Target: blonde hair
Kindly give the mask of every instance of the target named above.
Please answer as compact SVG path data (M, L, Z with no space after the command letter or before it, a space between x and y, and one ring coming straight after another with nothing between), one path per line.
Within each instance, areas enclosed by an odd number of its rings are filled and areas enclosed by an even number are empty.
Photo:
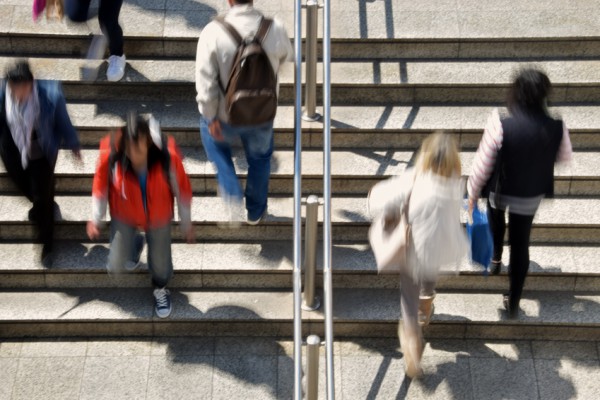
M417 173L424 173L431 172L444 177L461 177L461 165L460 156L457 143L453 136L444 132L434 132L425 139L421 146L416 163L416 169Z

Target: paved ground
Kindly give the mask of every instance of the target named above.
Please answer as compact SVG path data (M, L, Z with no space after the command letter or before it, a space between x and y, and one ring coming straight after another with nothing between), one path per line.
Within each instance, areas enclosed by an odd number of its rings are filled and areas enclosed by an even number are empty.
M94 399L291 399L293 366L291 341L266 338L162 338L157 340L79 341L46 340L42 341L0 342L0 399ZM539 341L493 342L455 340L433 341L428 344L424 357L424 364L427 375L424 380L412 382L404 376L402 356L394 339L361 339L354 342L337 342L335 348L336 391L338 399L418 399L425 398L456 399L600 399L600 342L555 342Z
M600 19L596 17L600 4L599 0L544 0L530 1L508 0L331 0L332 13L335 17L331 27L332 38L438 38L461 37L468 38L491 37L535 37L596 36L600 28ZM125 0L121 17L126 36L163 37L195 37L215 14L227 9L227 0ZM31 5L19 0L0 0L0 31L21 32L29 30L48 33L75 33L84 34L90 31L86 25L47 23L43 20L37 25L31 24ZM293 16L294 0L255 0L256 6L269 14L278 16L287 26L289 32L293 32ZM89 27L93 32L98 30L96 20L90 20Z

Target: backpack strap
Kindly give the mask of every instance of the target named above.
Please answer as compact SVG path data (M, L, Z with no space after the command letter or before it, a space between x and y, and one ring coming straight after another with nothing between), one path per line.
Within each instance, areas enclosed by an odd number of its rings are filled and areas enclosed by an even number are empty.
M219 15L214 18L214 20L218 22L220 24L225 28L236 43L237 48L238 47L242 44L243 40L241 36L238 32L232 25L225 21L225 16L223 15Z
M257 40L262 44L264 41L271 27L273 21L274 20L263 17L261 20L259 27L255 36L256 41Z

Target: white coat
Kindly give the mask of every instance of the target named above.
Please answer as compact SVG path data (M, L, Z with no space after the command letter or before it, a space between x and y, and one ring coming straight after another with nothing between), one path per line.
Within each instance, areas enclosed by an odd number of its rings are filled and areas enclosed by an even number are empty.
M368 207L372 216L398 214L412 189L409 206L408 220L412 227L412 245L409 249L407 267L416 282L435 281L441 269L456 269L468 254L470 246L466 233L460 221L460 212L462 203L463 185L460 178L446 178L432 173L416 174L413 168L401 175L381 182L374 186L370 192Z

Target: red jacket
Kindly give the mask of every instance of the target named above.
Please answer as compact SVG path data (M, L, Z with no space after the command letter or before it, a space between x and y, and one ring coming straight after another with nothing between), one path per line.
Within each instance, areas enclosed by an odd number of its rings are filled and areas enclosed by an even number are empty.
M111 150L111 138L109 134L100 141L100 153L93 182L93 221L98 225L106 214L106 205L109 204L111 218L143 229L164 227L172 221L174 213L174 197L177 198L179 212L181 223L181 228L185 230L191 223L191 207L192 193L189 179L185 172L182 162L182 158L173 138L168 138L168 152L170 156L169 168L170 176L166 176L164 165L160 160L149 160L146 189L146 211L144 207L142 193L137 175L130 169L124 172L123 163L118 159L112 167L112 174L109 169Z

